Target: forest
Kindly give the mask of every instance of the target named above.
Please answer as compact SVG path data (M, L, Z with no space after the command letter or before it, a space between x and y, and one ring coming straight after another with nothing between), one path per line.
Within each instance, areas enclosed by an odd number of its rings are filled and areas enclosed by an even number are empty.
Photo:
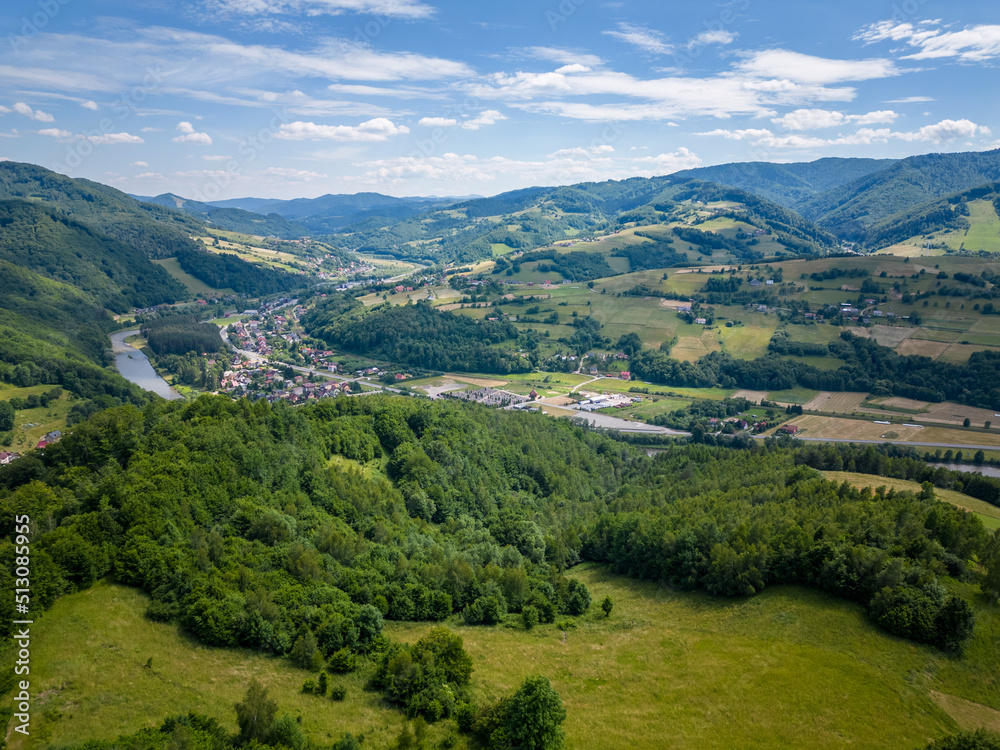
M237 293L258 296L293 291L307 286L308 282L305 278L283 271L247 262L234 255L223 253L213 253L201 250L185 250L177 253L177 259L182 269L210 286L220 289L230 288Z
M532 364L511 349L492 346L511 342L511 346L516 345L518 331L511 323L504 321L478 321L471 318L437 310L425 302L394 307L387 305L368 308L347 295L331 295L305 314L301 322L309 335L346 351L415 367L436 370L455 370L501 374L530 371Z
M537 414L490 410L478 405L383 396L328 399L301 407L204 395L196 400L110 408L93 415L56 444L0 469L0 519L10 527L16 514L32 517L32 612L47 608L62 594L85 590L103 577L143 589L150 597L146 618L176 623L199 642L213 646L241 646L283 657L302 668L307 690L317 690L316 672L370 671L370 688L410 716L430 723L451 717L484 748L509 748L525 726L525 712L548 707L545 731L558 738L562 703L543 677L531 678L512 696L490 705L472 705L465 690L471 671L460 638L442 626L410 646L394 642L382 631L386 620L442 621L459 615L469 625L531 624L581 616L594 605L588 588L564 572L581 561L602 562L619 574L726 597L749 597L774 584L803 583L862 605L875 625L898 636L958 655L975 627L975 606L947 584L960 579L994 597L1000 594L1000 535L990 535L976 516L934 499L934 483L961 483L952 471L930 477L920 493L861 490L827 481L810 465L838 465L855 470L915 471L915 461L871 447L856 451L793 448L774 440L740 449L675 444L652 457L611 437ZM257 742L303 748L304 742L273 710L262 734L216 739L242 747ZM0 541L0 581L9 591L15 545L11 536ZM189 717L171 719L165 734L150 730L133 747L164 747L178 721L200 726ZM0 602L4 635L10 634L13 601ZM362 471L358 462L378 461L383 471Z
M199 322L197 315L172 315L149 320L142 325L140 332L153 352L158 356L169 354L182 355L189 352L212 353L223 347L223 343L219 333L219 327L212 322Z

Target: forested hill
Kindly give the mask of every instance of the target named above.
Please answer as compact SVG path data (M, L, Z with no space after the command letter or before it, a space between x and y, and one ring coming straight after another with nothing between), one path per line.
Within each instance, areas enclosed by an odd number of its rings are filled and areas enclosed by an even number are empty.
M302 323L309 335L346 351L420 368L502 374L531 371L532 363L513 350L519 333L511 323L504 321L484 321L437 310L425 302L401 306L385 305L369 309L348 295L336 295L318 304L303 316Z
M772 584L795 582L816 586L865 605L874 621L899 636L957 651L975 626L973 608L940 583L950 575L981 581L970 561L976 557L991 571L1000 555L977 517L931 498L881 490L877 494L831 483L801 464L828 458L770 444L737 450L676 446L652 460L636 449L544 415L490 410L475 405L375 396L326 400L300 408L205 395L194 402L163 402L103 411L45 450L0 468L0 517L10 530L15 513L32 517L32 612L49 606L62 593L84 589L106 574L150 593L149 618L177 622L205 644L247 647L289 656L307 668L335 656L386 650L381 619L440 620L460 611L468 624L491 624L530 605L544 621L587 611L590 593L561 572L583 559L605 562L621 573L724 596L749 596ZM9 537L0 542L0 582L12 591L13 547ZM839 453L844 468L861 469L878 456L875 448ZM13 600L0 601L0 627L11 628ZM351 467L384 456L385 475ZM960 487L961 476L941 470L940 481ZM454 696L435 708L438 716L454 710ZM430 708L419 703L407 706L416 714Z
M43 203L48 207L65 213L101 234L117 239L151 258L173 257L179 251L197 249L197 244L189 238L191 234L206 234L205 227L200 221L177 211L139 201L124 193L108 186L88 180L71 178L32 164L8 161L0 163L0 199L19 198Z
M993 182L925 203L892 215L868 227L865 234L865 243L868 248L878 249L922 235L926 235L948 229L956 230L969 229L969 202L979 200L989 201L994 204L994 210L1000 211L1000 182ZM974 252L979 248L972 246L964 249Z
M513 250L530 250L575 236L612 233L626 226L640 226L688 220L697 200L730 201L727 212L772 233L795 254L827 251L838 245L835 237L788 209L762 197L732 187L722 188L712 183L668 176L552 187L531 187L485 198L464 201L398 221L371 219L344 227L336 233L339 244L361 251L387 253L403 258L443 261L470 261L493 257L493 250L500 245Z
M131 307L144 307L173 302L188 297L185 288L139 251L124 243L98 234L87 226L41 204L20 200L0 200L0 258L51 279L71 286L90 296L100 306L121 314Z
M300 224L288 220L276 213L272 212L266 214L233 207L215 207L209 204L183 198L171 193L166 193L155 197L142 199L146 202L169 207L195 217L209 225L222 229L257 236L271 236L283 239L295 239L308 236L312 233Z
M843 238L861 240L872 225L894 214L929 201L1000 180L1000 148L992 151L948 154L927 154L903 159L882 170L795 204L792 208Z
M787 207L791 207L820 193L838 188L855 180L885 169L898 161L893 159L837 158L824 158L815 161L782 164L767 162L743 162L696 168L674 173L673 177L680 180L694 179L737 187Z

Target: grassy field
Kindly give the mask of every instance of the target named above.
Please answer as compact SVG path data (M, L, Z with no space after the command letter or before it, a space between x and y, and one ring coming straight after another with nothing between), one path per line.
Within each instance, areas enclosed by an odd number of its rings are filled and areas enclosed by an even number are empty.
M199 279L184 271L176 258L153 260L153 262L162 267L174 278L186 287L190 293L196 296L207 297L222 295L235 295L234 290L227 288L217 289L206 284Z
M956 491L934 488L934 494L936 498L976 514L988 529L1000 529L1000 508ZM827 471L822 473L829 479L838 483L846 481L851 485L860 488L884 486L899 491L909 491L917 493L921 492L921 485L916 482L900 479L848 472Z
M64 392L60 398L49 402L48 406L16 411L14 429L9 433L10 445L0 445L0 451L21 453L34 448L44 435L55 430L65 430L67 417L72 407L68 394ZM43 385L27 387L18 387L0 382L0 399L7 400L16 397L24 398L33 394L40 395L57 387L52 385Z
M597 602L610 595L616 606L608 619L595 607L564 634L549 624L526 633L518 624L487 628L448 623L461 635L474 662L473 696L480 705L512 692L529 674L543 674L551 680L567 708L567 748L740 748L916 748L959 727L995 721L1000 703L1000 653L996 642L998 608L981 609L968 657L948 658L935 650L884 635L870 624L859 607L801 587L775 587L752 599L726 599L680 592L607 574L603 568L585 564L570 572L587 584ZM302 726L314 742L326 747L347 731L364 735L364 748L388 748L402 725L402 716L362 689L371 667L332 681L347 686L347 698L342 704L300 693L306 673L283 662L247 651L212 649L197 645L171 625L153 623L141 617L147 601L137 590L101 583L88 592L65 597L33 627L33 748L117 736L191 709L213 716L235 730L233 706L253 676L267 684L281 712L302 717ZM432 626L427 623L389 623L386 633L405 642L418 639ZM433 748L454 730L451 722L438 722L429 732ZM30 747L15 734L11 748ZM466 747L461 737L453 747Z

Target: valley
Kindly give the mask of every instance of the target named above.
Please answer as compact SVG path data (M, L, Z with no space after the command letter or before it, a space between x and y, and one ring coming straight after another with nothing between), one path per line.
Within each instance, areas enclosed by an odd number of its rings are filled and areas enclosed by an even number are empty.
M367 194L219 207L170 196L152 203L26 165L0 163L0 257L10 280L0 295L1 419L0 514L32 518L34 739L7 734L8 747L160 747L195 740L215 750L245 730L232 709L256 677L278 704L264 744L302 750L360 739L364 748L403 748L410 732L426 747L486 748L518 691L543 674L567 713L560 727L568 747L645 747L670 732L674 746L837 747L847 744L916 748L959 731L1000 726L997 662L1000 479L941 468L1000 464L1000 262L993 182L940 194L922 188L878 220L848 229L865 197L831 210L826 203L860 178L882 200L899 162L847 161L766 171L737 185L704 181L710 172L526 190L484 199L384 201ZM166 379L170 401L147 391L148 382L112 362L127 341ZM963 172L993 178L993 153Z

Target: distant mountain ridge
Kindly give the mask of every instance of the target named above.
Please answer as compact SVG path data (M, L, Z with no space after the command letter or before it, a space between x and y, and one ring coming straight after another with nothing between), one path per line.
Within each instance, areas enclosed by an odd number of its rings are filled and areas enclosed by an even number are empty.
M728 164L682 171L672 175L677 179L695 178L735 186L768 198L793 210L843 239L869 244L868 232L871 228L898 213L905 213L925 203L1000 180L1000 149L982 152L932 153L893 160L859 159L821 159L811 162L776 164L757 162Z
M207 225L231 231L260 236L271 236L283 239L295 239L310 236L311 232L300 224L288 220L277 213L245 210L237 207L217 207L210 204L187 199L172 193L167 193L149 198L142 198L145 202L168 207L198 218Z

